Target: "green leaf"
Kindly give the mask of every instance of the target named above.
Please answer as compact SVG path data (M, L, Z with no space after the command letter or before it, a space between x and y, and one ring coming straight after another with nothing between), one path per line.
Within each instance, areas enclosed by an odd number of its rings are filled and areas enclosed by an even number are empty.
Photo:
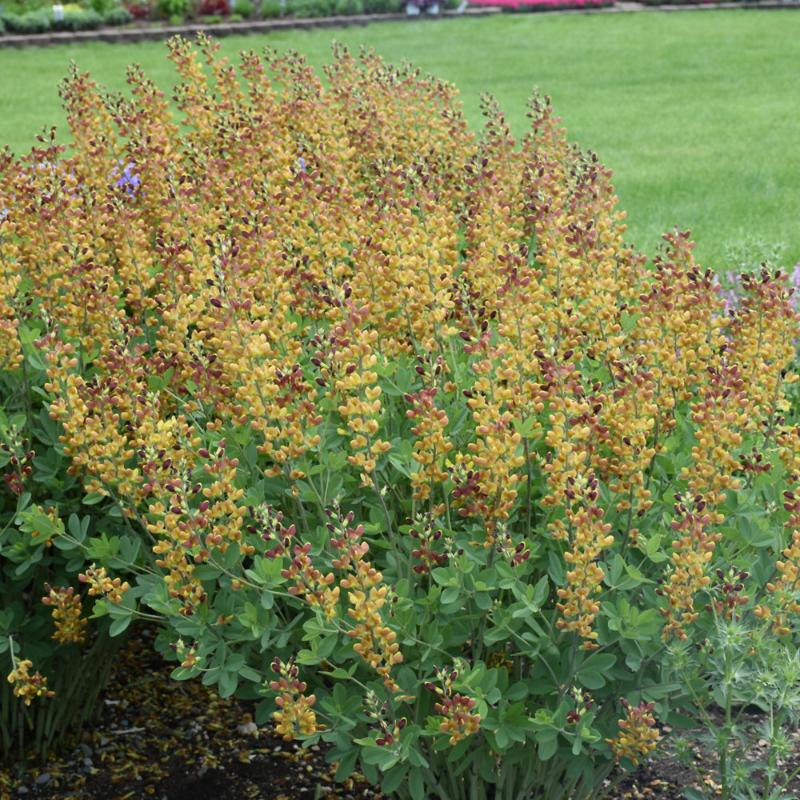
M111 624L109 628L109 634L112 638L117 636L124 632L129 626L133 618L132 614L131 614L115 619Z
M227 698L234 694L237 688L239 675L238 672L231 670L225 670L220 673L219 680L219 693L222 698Z
M247 665L240 667L238 671L241 678L254 683L261 683L264 677L255 669Z
M565 565L562 556L551 550L548 554L548 573L556 585L559 586L563 585L565 581Z
M453 603L457 601L459 597L460 593L460 589L456 586L457 587L449 587L445 589L442 593L441 598L441 603L444 605L448 605Z
M523 681L519 681L511 686L505 694L506 699L512 702L522 701L528 695L528 689L527 684Z
M644 543L644 551L649 559L654 563L660 563L668 559L668 555L661 550L661 534L656 534L645 541L640 537L640 545Z
M92 492L87 494L86 494L83 500L83 504L88 506L95 505L99 503L105 499L105 495L101 493L97 492Z
M424 780L422 776L422 771L417 769L413 769L410 774L408 784L409 791L413 800L426 800L427 796Z
M381 787L383 792L390 795L396 791L402 783L407 773L408 768L404 765L398 765L385 772L382 780Z
M339 757L339 764L336 771L335 778L337 782L343 782L352 775L355 770L358 756L358 750L352 749Z
M643 584L653 584L655 581L646 578L640 570L635 566L629 563L625 563L625 570L630 578L636 581L636 585Z
M546 761L553 757L557 751L558 748L557 735L554 731L551 736L546 737L537 737L539 743L538 746L538 756L541 761Z
M482 611L486 611L491 608L493 602L492 597L489 593L480 592L475 595L475 602L478 608L482 610ZM449 589L445 591L450 591Z
M602 688L606 682L606 673L612 668L616 661L616 656L609 653L602 653L590 656L578 669L576 676L583 686L589 689L594 690Z
M549 590L549 580L547 575L543 575L537 583L534 590L533 597L533 604L541 609L547 598Z

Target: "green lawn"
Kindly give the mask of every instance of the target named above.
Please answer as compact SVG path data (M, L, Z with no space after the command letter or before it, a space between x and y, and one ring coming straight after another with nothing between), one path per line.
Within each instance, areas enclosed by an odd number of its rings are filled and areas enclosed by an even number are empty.
M602 15L504 15L488 19L405 22L336 30L298 31L222 40L226 53L266 46L298 49L319 65L327 60L332 38L356 47L366 43L394 62L404 58L460 86L469 120L479 125L479 93L491 90L506 108L516 134L524 132L526 99L535 84L551 95L574 140L597 151L614 170L623 206L629 211L631 239L648 252L655 250L661 232L675 225L694 230L701 262L722 269L729 246L749 241L756 253L783 244L786 264L800 262L800 43L800 14L793 11L709 11ZM43 126L63 125L56 85L72 59L113 90L123 88L125 64L136 61L165 89L171 85L172 75L163 44L118 45L96 44L29 50L0 50L0 140L21 153Z

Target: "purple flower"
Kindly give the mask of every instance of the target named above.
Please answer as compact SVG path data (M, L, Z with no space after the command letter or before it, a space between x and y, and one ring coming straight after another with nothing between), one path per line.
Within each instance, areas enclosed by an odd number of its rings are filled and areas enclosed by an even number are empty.
M740 300L741 290L740 275L732 271L727 271L724 276L724 283L720 281L719 277L716 273L712 278L713 285L717 292L724 302L724 315L728 316L737 309Z
M1 208L0 211L0 223L4 222L8 217L9 215L9 209L7 208Z
M790 278L790 283L793 288L800 290L800 261L794 267L791 273Z
M118 188L123 188L129 196L135 196L141 184L141 180L138 174L133 171L136 167L135 162L129 162L124 167L121 172L116 167L112 173L112 178L119 176L114 185Z
M800 262L798 262L789 275L789 285L792 292L790 303L795 310L800 310Z
M306 162L304 157L300 156L297 160L297 166L299 172L305 174L306 172Z

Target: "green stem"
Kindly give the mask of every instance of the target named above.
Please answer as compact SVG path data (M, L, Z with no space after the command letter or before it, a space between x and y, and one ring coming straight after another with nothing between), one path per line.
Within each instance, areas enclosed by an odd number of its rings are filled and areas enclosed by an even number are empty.
M719 766L721 785L721 800L730 800L730 782L728 772L728 743L730 742L732 725L732 694L731 689L732 669L730 648L726 646L724 660L724 674L723 689L725 693L725 711L724 738L718 743L719 751Z

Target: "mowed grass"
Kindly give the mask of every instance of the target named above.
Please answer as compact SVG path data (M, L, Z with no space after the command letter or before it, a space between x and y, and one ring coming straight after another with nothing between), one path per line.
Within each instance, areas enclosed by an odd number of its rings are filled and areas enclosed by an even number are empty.
M491 91L501 101L516 135L526 132L526 100L535 84L550 94L574 141L596 151L613 172L623 207L629 212L630 239L649 254L657 250L662 232L675 226L694 231L700 262L724 270L729 246L750 241L753 258L782 243L785 265L800 262L800 12L747 10L599 15L504 15L486 19L404 22L334 30L294 31L221 40L223 51L235 57L241 49L296 48L318 66L328 61L334 39L356 48L369 45L394 63L405 59L459 86L470 123L480 125L480 94ZM164 89L172 87L174 75L161 42L116 46L98 43L66 47L0 51L0 141L23 153L43 126L65 126L56 88L72 59L110 90L123 90L125 65L136 62Z

